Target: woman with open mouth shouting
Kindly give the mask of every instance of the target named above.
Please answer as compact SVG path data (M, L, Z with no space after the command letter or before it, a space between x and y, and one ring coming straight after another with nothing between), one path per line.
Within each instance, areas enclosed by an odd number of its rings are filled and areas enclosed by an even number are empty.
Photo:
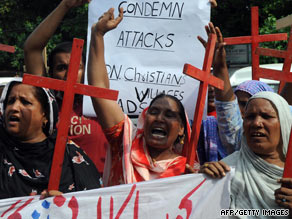
M149 107L142 112L138 120L137 128L134 127L131 121L123 112L118 102L99 98L92 98L94 108L101 125L110 144L106 159L106 164L103 181L106 186L137 182L179 175L185 172L186 162L186 158L181 155L181 150L185 142L189 140L190 135L187 133L190 129L183 106L177 98L169 95L161 94L152 100ZM121 22L123 15L123 9L121 9L118 17L114 19L113 9L109 9L104 15L100 17L98 22L92 26L88 68L88 80L90 85L105 88L109 88L109 81L106 68L104 56L104 42L103 38L105 33L114 28Z
M289 140L291 130L292 118L289 105L284 98L277 94L269 91L264 91L253 95L248 101L245 110L243 121L244 135L241 140L240 145L240 150L235 152L218 162L208 162L201 166L200 172L205 173L214 178L220 178L225 176L225 172L230 170L230 167L235 167L235 174L231 181L231 198L230 209L278 209L285 208L291 211L292 207L292 178L282 178Z
M56 100L50 91L44 88L35 87L21 83L21 79L11 82L6 85L3 91L0 102L1 115L0 124L0 199L40 194L44 197L70 192L87 190L101 187L99 181L100 176L94 164L80 148L76 144L71 141L67 142L60 183L59 191L47 191L52 161L56 140L56 124L58 120L58 110Z

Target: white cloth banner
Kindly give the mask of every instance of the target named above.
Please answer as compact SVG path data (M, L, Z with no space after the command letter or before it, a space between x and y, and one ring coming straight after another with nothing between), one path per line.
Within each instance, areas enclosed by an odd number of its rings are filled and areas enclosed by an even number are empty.
M199 86L199 82L182 73L184 64L188 63L202 69L202 67L205 51L202 45L197 39L198 35L207 37L203 26L207 25L210 19L210 4L208 0L186 0L176 1L166 0L162 1L146 0L129 1L103 0L93 0L89 5L88 35L87 42L87 49L89 46L92 24L98 21L98 18L111 7L115 7L115 14L117 17L119 6L124 8L124 18L117 28L109 32L105 36L105 57L111 88L120 91L118 101L124 112L130 115L139 115L142 111L156 95L162 92L175 96L183 103L190 119L192 120ZM84 110L85 115L95 115L91 103L90 97L85 97Z
M220 209L228 209L229 205L229 193L231 174L229 173L221 179L205 179L206 175L200 174L191 174L139 183L109 187L105 188L72 193L68 193L58 197L51 197L44 200L39 200L39 196L22 197L18 198L0 200L0 218L21 218L25 219L30 218L36 219L61 218L87 219L95 218L99 219L104 218L116 218L127 219L131 218L140 219L144 218L159 219L165 218L168 219L208 218L220 218Z

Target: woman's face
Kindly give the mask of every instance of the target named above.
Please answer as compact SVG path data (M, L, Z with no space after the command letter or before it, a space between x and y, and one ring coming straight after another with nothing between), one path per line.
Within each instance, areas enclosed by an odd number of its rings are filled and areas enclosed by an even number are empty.
M53 78L59 79L62 80L66 80L67 76L68 69L70 61L70 58L71 54L69 53L61 52L63 53L59 53L55 54L53 64L54 62L52 73ZM84 81L84 65L82 60L81 59L79 68L78 73L77 83L83 83Z
M245 113L243 125L245 134L247 141L248 146L250 147L252 151L258 155L267 156L278 155L278 156L282 155L282 147L281 130L278 115L276 110L271 103L271 102L265 99L252 99L248 105Z
M5 123L7 132L11 135L15 137L19 140L23 142L27 142L32 143L41 141L45 139L46 137L42 129L43 124L47 122L46 116L40 103L35 96L35 89L33 86L22 84L15 84L11 90L7 98L7 102L5 110Z
M148 110L146 115L144 127L144 135L147 146L161 150L167 149L172 147L174 143L178 136L184 134L184 127L181 121L179 114L179 109L176 102L169 98L163 97L165 98L160 98L155 101Z

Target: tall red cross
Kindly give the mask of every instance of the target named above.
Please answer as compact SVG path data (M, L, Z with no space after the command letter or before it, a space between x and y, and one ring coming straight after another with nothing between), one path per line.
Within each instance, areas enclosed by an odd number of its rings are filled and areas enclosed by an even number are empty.
M114 100L117 100L118 95L118 91L80 84L76 83L79 69L83 46L83 40L78 39L74 39L72 49L69 66L68 70L67 81L64 81L50 78L24 74L23 79L23 83L29 84L35 86L49 88L55 90L60 90L64 92L62 107L60 117L56 142L53 159L50 175L48 190L58 190L59 186L64 156L65 146L66 146L71 114L74 100L74 96L76 93L86 95Z
M219 89L224 89L224 82L211 74L210 72L213 59L214 52L216 41L216 34L210 34L209 36L208 43L206 49L203 67L203 71L189 64L185 64L183 72L184 73L200 81L199 89L194 117L193 121L191 137L189 144L186 149L187 159L187 163L193 167L196 156L197 145L199 138L200 131L203 114L205 102L207 94L208 83L209 84Z
M292 62L292 27L291 25L290 35L286 51L272 49L264 48L257 48L256 53L258 55L271 56L273 57L284 58L284 61L282 71L270 69L263 68L259 68L259 72L258 70L257 75L259 78L265 78L270 79L277 80L281 81L278 94L281 91L286 81L287 82L292 82L292 72L290 72L290 70Z
M16 47L3 44L0 44L0 51L3 51L13 53L15 52L15 48Z
M232 37L228 38L223 38L226 43L226 45L247 44L252 44L252 79L255 80L259 80L259 78L257 75L258 70L259 66L259 57L260 56L255 53L256 49L259 45L259 43L264 42L274 41L287 40L287 33L270 34L260 35L259 34L259 20L258 7L252 7L251 10L251 36Z
M291 129L290 136L287 152L286 155L284 170L283 174L283 178L292 178L292 131Z

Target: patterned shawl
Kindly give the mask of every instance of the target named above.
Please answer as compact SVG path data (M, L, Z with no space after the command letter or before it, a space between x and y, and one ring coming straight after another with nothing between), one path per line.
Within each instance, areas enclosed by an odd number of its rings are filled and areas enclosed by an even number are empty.
M198 145L198 154L200 159L200 163L203 164L206 162L213 161L217 161L227 156L227 153L221 142L218 131L218 126L217 119L213 116L207 116L206 120L203 120L202 123L199 142Z
M267 84L263 82L256 80L249 80L241 83L235 88L234 93L237 91L243 91L248 93L252 96L257 93L263 91L267 91L274 92L274 90Z

